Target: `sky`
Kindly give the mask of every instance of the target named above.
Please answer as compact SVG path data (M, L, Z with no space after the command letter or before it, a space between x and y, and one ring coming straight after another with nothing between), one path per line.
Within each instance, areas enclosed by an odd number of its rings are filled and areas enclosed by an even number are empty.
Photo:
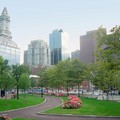
M10 16L10 30L12 34L13 39L12 40L20 47L21 51L21 64L23 61L23 51L28 49L28 45L32 40L41 39L47 41L49 44L49 35L53 30L58 29L62 29L69 34L69 42L70 50L71 52L77 50L75 49L80 49L80 36L85 35L87 31L94 30L98 29L101 25L109 31L110 29L116 25L120 25L120 0L0 0L0 12L2 13L3 8L6 7Z

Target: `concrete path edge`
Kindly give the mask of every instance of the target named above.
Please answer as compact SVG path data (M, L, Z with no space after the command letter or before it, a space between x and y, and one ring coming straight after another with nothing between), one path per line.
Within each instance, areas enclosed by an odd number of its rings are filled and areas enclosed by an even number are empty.
M67 116L72 117L82 117L89 118L87 117L96 118L120 118L120 116L103 116L89 115L80 115L66 114L51 114L41 113L37 113L35 114L40 115L53 116L64 116L69 117Z

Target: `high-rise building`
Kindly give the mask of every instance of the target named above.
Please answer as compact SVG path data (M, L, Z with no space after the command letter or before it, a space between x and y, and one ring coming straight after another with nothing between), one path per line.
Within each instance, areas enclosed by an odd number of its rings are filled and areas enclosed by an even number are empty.
M61 29L59 30L58 29L54 30L49 36L49 40L50 52L51 61L51 65L57 64L59 62L57 61L64 60L70 57L69 47L68 43L69 45L69 40L68 42L69 38L69 35Z
M31 42L28 46L28 50L24 51L24 64L25 64L32 68L37 68L39 65L44 66L49 66L50 64L50 63L49 48L47 44L48 43L42 40L35 40L31 41Z
M71 59L79 59L80 61L80 50L76 50L73 52L71 52Z
M26 49L24 52L24 64L27 65L27 64L28 54L27 56L28 52Z
M3 58L8 60L9 65L18 64L20 64L20 50L15 42L12 41L12 38L10 30L10 15L9 17L8 12L6 8L7 7L5 7L2 12L1 16L0 17L0 56L4 57Z
M96 30L92 30L94 31L90 31L86 32L86 35L80 36L80 60L85 63L88 64L90 64L96 62L96 57L95 53L97 48L97 40L96 39L97 33L100 31ZM106 29L103 29L105 32L106 34Z

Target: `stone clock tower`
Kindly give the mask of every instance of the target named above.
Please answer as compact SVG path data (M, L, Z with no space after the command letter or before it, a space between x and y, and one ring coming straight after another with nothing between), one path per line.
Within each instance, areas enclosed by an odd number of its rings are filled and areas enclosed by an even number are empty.
M3 36L8 38L11 39L12 39L10 29L9 25L10 27L10 18L7 11L6 7L5 7L2 12L1 16L0 17L0 36L3 35Z
M12 42L12 38L10 30L10 15L9 17L7 9L5 6L0 16L0 56L4 57L3 58L8 60L9 61L9 65L18 64L20 63L20 50L17 45L13 40Z

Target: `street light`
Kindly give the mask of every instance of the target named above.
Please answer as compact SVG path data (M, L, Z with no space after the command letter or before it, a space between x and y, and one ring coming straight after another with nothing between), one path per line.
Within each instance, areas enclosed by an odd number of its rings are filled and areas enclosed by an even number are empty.
M19 82L18 84L20 76L18 75L16 75L17 87L17 99L19 99Z
M43 97L43 84L41 79L41 97Z

